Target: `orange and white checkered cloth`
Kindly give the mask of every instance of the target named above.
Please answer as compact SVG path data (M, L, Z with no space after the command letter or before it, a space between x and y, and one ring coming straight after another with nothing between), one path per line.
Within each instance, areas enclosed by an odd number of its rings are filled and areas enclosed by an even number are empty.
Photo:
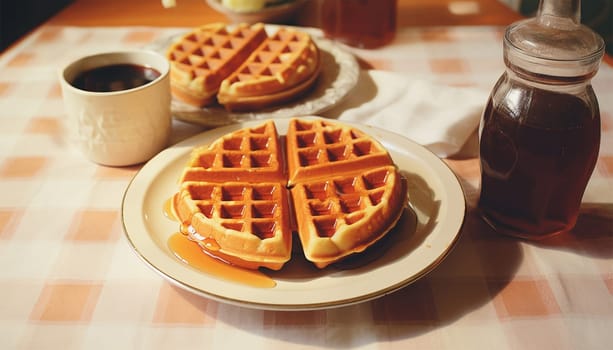
M585 196L579 221L573 232L542 243L528 243L495 235L474 213L480 166L475 158L447 160L463 184L470 207L459 243L449 256L430 274L401 290L376 300L339 309L299 312L258 311L223 304L188 293L164 281L137 258L123 238L120 209L123 192L139 167L109 168L90 163L63 138L63 108L57 74L62 63L91 52L139 47L176 32L179 28L83 28L42 26L0 58L0 349L235 349L342 348L382 349L610 349L613 336L613 71L605 65L593 81L601 106L603 135L599 161ZM503 70L500 27L448 27L444 28L408 28L400 31L394 44L380 50L353 50L361 59L376 68L453 86L469 86L490 89ZM199 132L191 126L175 125L184 134Z

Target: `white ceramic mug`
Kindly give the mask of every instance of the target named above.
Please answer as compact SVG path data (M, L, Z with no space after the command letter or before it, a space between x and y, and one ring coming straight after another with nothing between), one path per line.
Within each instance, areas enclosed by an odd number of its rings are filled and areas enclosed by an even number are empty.
M110 166L127 166L147 161L167 145L171 130L171 112L170 108L171 98L169 76L169 62L164 56L151 51L136 50L101 53L81 58L67 65L60 73L60 81L67 118L66 123L71 141L91 160L97 163ZM118 91L104 92L93 92L74 87L74 80L81 73L95 68L118 64L132 64L153 68L159 72L160 76L148 83L137 87Z

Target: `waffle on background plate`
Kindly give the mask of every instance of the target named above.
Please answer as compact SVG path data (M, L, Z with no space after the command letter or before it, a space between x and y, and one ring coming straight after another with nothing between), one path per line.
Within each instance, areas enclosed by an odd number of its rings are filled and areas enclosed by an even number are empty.
M292 119L285 137L279 137L274 121L266 121L256 127L244 128L225 135L209 145L194 149L180 179L180 188L173 198L173 211L181 223L181 231L208 253L235 265L252 269L262 267L278 270L292 257L292 232L297 231L305 258L318 267L322 268L365 250L387 234L396 223L403 211L407 198L406 184L388 153L377 141L354 127L322 119Z
M281 27L269 36L261 22L252 25L242 24L231 26L220 23L202 25L183 35L166 50L166 55L171 63L171 89L174 97L184 102L197 107L211 106L219 103L230 111L251 111L283 103L298 98L314 85L320 70L320 55L318 47L307 33L291 28Z

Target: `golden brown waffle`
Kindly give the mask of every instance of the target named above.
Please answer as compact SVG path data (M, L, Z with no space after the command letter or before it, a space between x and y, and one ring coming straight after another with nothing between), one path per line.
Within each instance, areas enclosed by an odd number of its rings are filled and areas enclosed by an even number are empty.
M184 35L167 49L166 55L171 64L170 78L172 94L179 99L194 106L204 106L215 102L215 96L223 80L238 68L247 58L267 37L263 24L255 24L251 26L242 23L231 29L220 23L215 23L199 27Z
M394 225L403 209L407 194L403 181L386 150L375 140L353 127L324 120L310 120L292 119L289 124L286 153L280 149L280 139L274 123L269 120L257 127L241 129L221 137L208 146L199 147L194 150L181 178L181 188L173 202L174 211L184 227L182 231L209 253L241 267L279 269L291 258L292 222L296 224L306 258L322 268L345 257L362 251L380 239ZM289 162L290 182L284 170L284 155ZM311 161L300 163L304 156ZM291 212L288 200L294 205ZM311 154L326 155L318 158Z
M290 123L286 138L287 148L287 157L289 176L288 182L290 186L298 182L317 178L328 177L332 174L349 173L359 169L363 169L394 164L385 148L375 140L361 131L346 125L325 120L307 120L293 119Z
M194 150L180 180L182 189L174 198L174 211L184 227L182 231L209 253L233 264L248 268L266 267L272 269L279 269L290 259L292 235L289 223L288 197L285 180L278 134L275 124L270 120L256 127L241 129L223 136L207 146L199 147Z
M319 268L323 268L345 257L363 251L384 236L395 224L399 218L406 199L406 190L399 174L394 166L384 166L365 171L356 170L353 174L333 175L325 179L297 183L291 191L298 226L298 230L305 257Z
M278 135L275 125L272 121L268 121L257 127L242 129L224 136L207 146L199 147L193 151L190 161L183 174L181 181L211 181L215 182L234 181L256 182L261 181L284 181L285 177L283 165L281 159L281 152Z
M319 50L308 34L288 28L282 27L273 35L267 38L249 57L238 69L222 82L218 96L218 101L231 111L244 110L252 110L269 106L293 99L312 86L316 79L320 68Z
M180 192L174 197L174 207L175 213L185 227L182 231L201 246L203 250L223 260L235 265L253 269L263 267L278 270L290 259L292 236L289 223L290 213L288 209L287 191L283 184L276 182L266 183L227 182L221 183L188 181L183 183Z

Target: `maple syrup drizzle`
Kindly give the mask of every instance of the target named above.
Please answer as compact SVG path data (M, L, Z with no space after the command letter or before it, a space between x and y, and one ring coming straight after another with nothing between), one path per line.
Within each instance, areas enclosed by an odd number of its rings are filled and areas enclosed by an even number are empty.
M164 202L163 209L164 216L169 219L174 221L178 221L178 220L175 215L173 209L173 204L174 196L169 198Z
M170 249L177 258L183 262L203 272L217 277L253 287L266 288L271 288L276 286L276 282L270 277L258 270L249 270L240 268L221 261L210 256L201 249L198 244L189 240L182 234L178 232L171 235L168 241L168 245Z
M209 238L205 238L200 244L206 249L210 251L217 251L221 248L217 242L213 239Z
M167 243L169 248L175 257L184 263L198 270L216 277L249 286L261 288L272 288L276 286L276 282L267 275L259 270L251 270L238 267L211 256L208 252L204 251L200 244L210 251L215 251L221 249L215 240L208 238L203 239L203 241L198 243L190 240L182 232L176 232L169 237ZM172 207L173 200L172 197L165 201L163 208L165 216L171 220L178 221L174 214ZM181 231L187 232L185 227L181 224Z

